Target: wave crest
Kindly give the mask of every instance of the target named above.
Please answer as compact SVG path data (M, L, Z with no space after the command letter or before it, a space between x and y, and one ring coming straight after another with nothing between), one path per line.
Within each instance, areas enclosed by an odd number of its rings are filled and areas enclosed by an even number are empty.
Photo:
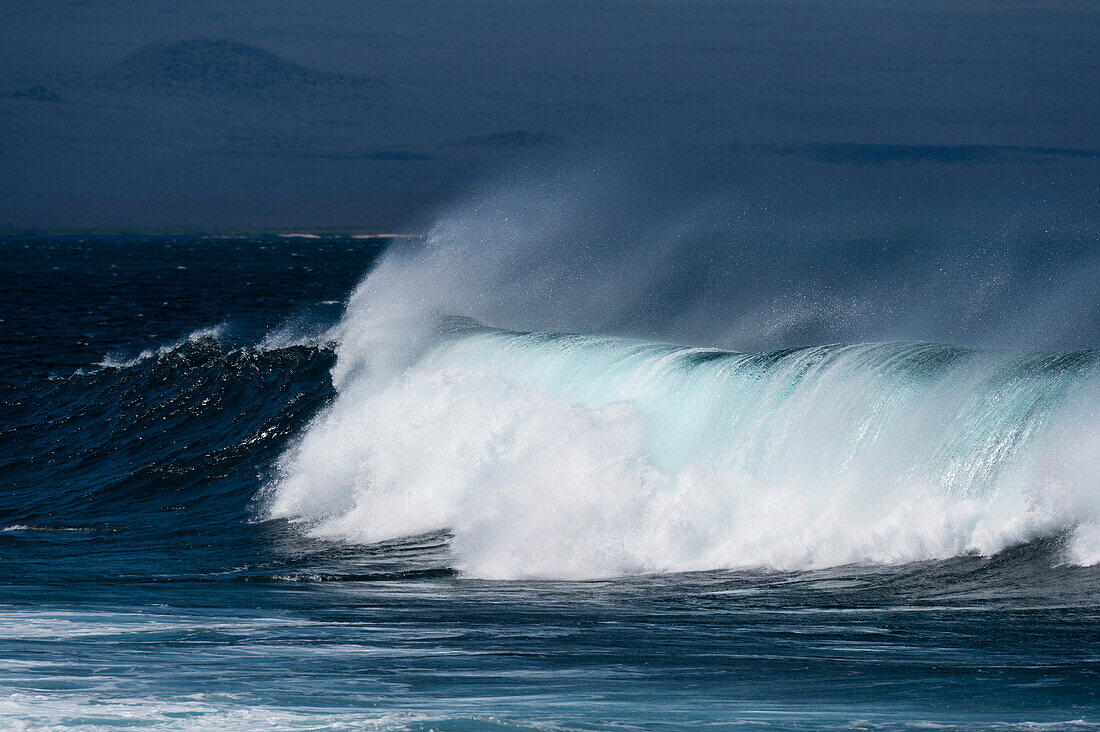
M1013 356L925 344L877 344L817 347L749 355L618 339L452 327L430 331L390 318L374 322L370 337L344 339L336 372L339 396L281 461L279 478L269 491L268 514L305 521L313 534L364 543L441 529L450 529L458 569L473 576L582 578L651 572L753 567L787 569L942 558L968 553L990 554L1032 538L1069 532L1071 559L1093 563L1100 507L1095 500L1097 428L1097 352L1089 351ZM403 367L376 368L378 353L404 353Z

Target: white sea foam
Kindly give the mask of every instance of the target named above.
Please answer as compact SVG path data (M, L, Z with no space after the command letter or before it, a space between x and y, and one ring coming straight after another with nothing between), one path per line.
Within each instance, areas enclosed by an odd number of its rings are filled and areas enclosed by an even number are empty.
M0 528L0 533L23 532L45 533L64 532L86 533L95 532L97 529L89 527L66 527L19 524L15 524Z
M256 704L254 699L227 694L197 694L155 697L126 696L106 690L95 695L75 693L20 693L0 694L0 718L7 728L21 732L81 729L91 732L133 727L162 730L265 730L269 731L312 729L350 730L395 730L424 728L433 718L423 714L343 710L331 712L307 708L298 709Z
M814 348L778 356L742 356L611 339L512 334L492 330L430 336L425 320L401 321L388 313L363 334L342 340L336 376L339 397L283 459L280 478L270 491L269 515L303 520L316 535L366 543L448 527L461 571L480 577L581 577L738 567L810 568L858 562L899 562L996 551L1031 538L1070 530L1074 561L1095 562L1097 469L1087 445L1096 445L1094 356L1069 356L1075 367L919 345L894 344ZM1064 408L1067 403L1093 405L1082 414Z

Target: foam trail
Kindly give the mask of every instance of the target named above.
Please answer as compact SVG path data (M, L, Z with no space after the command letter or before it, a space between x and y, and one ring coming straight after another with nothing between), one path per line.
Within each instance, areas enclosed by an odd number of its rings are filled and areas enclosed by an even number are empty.
M751 355L660 345L621 339L491 330L460 323L420 333L392 319L374 323L374 348L358 352L352 339L341 344L337 399L282 462L280 478L270 492L269 515L304 520L317 535L364 543L444 528L451 529L459 569L480 577L584 577L736 567L809 568L860 562L901 562L978 552L988 554L1039 536L1071 532L1071 552L1079 561L1094 562L1097 526L1095 453L1099 355L1092 351L1013 356L924 344L826 346ZM402 352L408 360L402 369L372 367L382 341L387 360Z

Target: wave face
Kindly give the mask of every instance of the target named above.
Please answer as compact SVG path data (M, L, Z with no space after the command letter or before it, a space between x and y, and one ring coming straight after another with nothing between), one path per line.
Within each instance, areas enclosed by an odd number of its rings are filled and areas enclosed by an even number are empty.
M259 347L232 348L204 329L176 344L121 362L55 379L24 414L6 422L22 434L17 451L0 463L0 475L9 479L7 505L0 515L8 529L48 530L61 519L75 530L98 530L107 525L164 537L204 535L224 540L242 520L258 467L270 462L331 394L326 373L333 363L332 352L322 346L296 345L267 349Z
M209 547L206 558L239 556L248 541L237 541L261 475L333 394L329 374L335 359L322 334L340 313L327 302L346 293L379 250L349 241L306 242L272 239L118 238L11 240L0 243L8 265L3 282L10 297L0 358L0 475L5 497L0 507L0 528L27 527L32 533L51 528L87 528L99 551L91 572L110 573L106 537L137 536L175 546L186 541ZM60 571L44 552L12 552L22 571L38 561L52 574Z
M1089 564L1100 559L1100 504L1095 496L1100 438L1096 429L1100 353L1089 351L1010 355L927 344L834 345L749 354L556 333L514 333L453 321L420 331L399 318L374 320L369 340L344 337L335 371L338 397L281 461L280 477L269 491L269 515L306 521L315 535L364 543L444 529L451 530L459 569L474 576L576 578L723 568L813 568L856 563L897 563L975 553L988 554L1038 537L1065 535L1070 561ZM344 328L365 325L354 300ZM383 361L397 351L410 360L401 369Z

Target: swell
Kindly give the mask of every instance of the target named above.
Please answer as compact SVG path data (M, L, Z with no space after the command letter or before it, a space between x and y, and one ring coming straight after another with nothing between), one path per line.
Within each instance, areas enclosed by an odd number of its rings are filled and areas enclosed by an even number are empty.
M334 374L338 396L281 460L279 475L267 492L269 515L303 521L316 536L366 543L437 530L450 530L458 569L482 577L581 577L729 568L803 569L857 563L897 563L997 551L1042 537L1063 536L1070 561L1093 564L1097 557L1097 351L1000 354L932 344L892 343L824 346L749 354L652 344L623 339L547 333L515 333L450 323L420 332L399 319L374 321L370 338L344 336Z
M231 348L218 340L216 330L205 330L177 343L124 362L100 364L95 370L37 382L10 412L3 438L6 448L0 463L0 478L9 488L0 519L5 526L50 527L62 519L68 527L127 526L152 534L208 532L214 534L245 519L258 474L333 394L328 374L335 358L330 347L297 345L268 348Z

